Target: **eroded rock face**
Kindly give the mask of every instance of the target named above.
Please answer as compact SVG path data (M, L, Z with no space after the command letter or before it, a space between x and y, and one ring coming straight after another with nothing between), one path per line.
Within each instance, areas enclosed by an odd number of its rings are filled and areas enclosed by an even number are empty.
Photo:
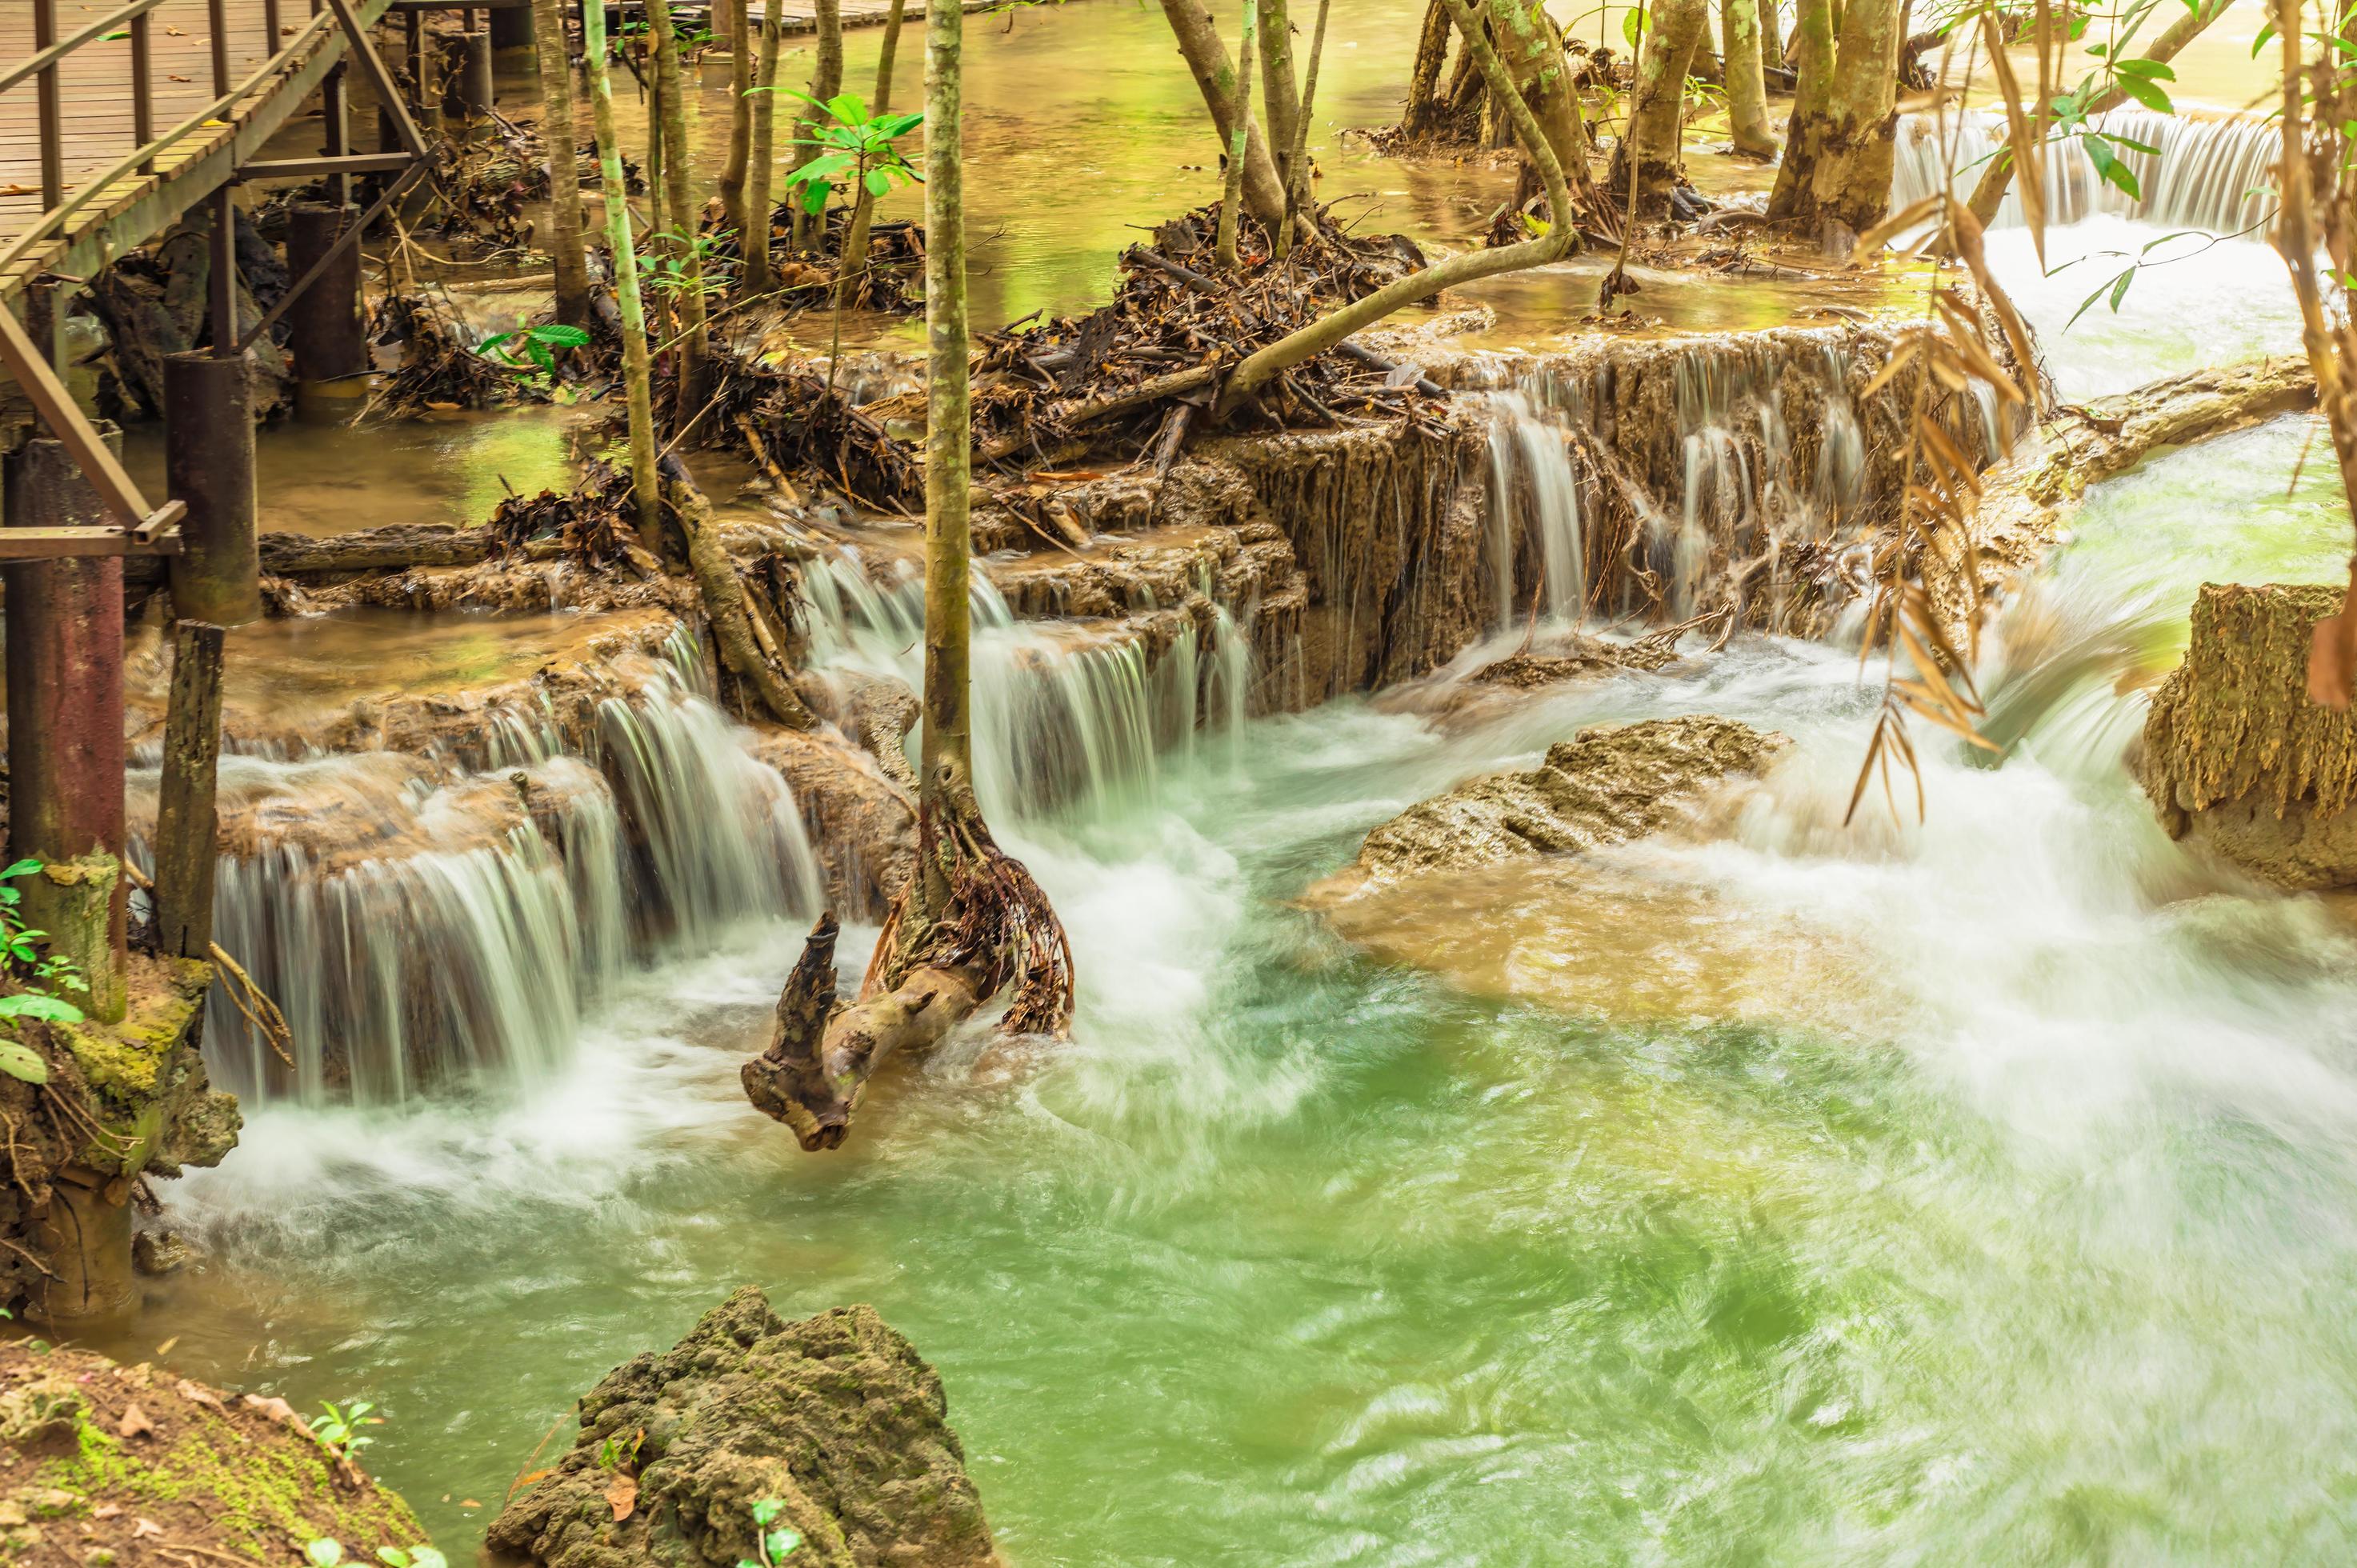
M614 1371L581 1402L581 1436L547 1477L517 1496L490 1525L489 1547L516 1562L562 1568L723 1564L761 1560L756 1534L782 1527L801 1539L787 1562L829 1568L908 1563L937 1568L993 1568L1001 1563L947 1414L941 1380L907 1341L865 1305L835 1309L791 1325L779 1318L758 1288L746 1286L712 1311L672 1351L640 1356Z
M2313 625L2339 610L2343 592L2335 586L2212 585L2204 585L2193 608L2190 644L2183 662L2155 693L2147 722L2138 774L2169 833L2285 887L2319 888L2357 884L2357 716L2314 704L2306 694L2306 671Z
M1483 775L1410 809L1369 833L1355 865L1310 890L1311 903L1338 902L1375 887L1429 873L1464 871L1532 856L1576 854L1642 837L1672 825L1684 807L1713 784L1732 775L1759 773L1790 744L1788 737L1714 715L1693 715L1587 729L1552 747L1538 768Z

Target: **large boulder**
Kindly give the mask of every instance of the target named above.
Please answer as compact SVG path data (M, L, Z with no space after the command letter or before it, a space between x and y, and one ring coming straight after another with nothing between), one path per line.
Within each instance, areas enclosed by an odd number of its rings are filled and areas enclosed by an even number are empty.
M778 1317L759 1288L745 1286L712 1311L670 1352L642 1354L614 1371L582 1401L577 1443L551 1470L511 1501L490 1526L489 1546L518 1562L553 1568L617 1568L642 1564L725 1568L762 1558L759 1537L782 1529L797 1539L790 1562L797 1568L869 1568L885 1563L945 1568L993 1568L1001 1563L947 1414L942 1381L908 1342L865 1305L836 1309L790 1325Z
M2282 886L2316 889L2357 884L2357 715L2319 706L2306 695L2306 671L2313 624L2339 611L2343 591L2338 586L2210 585L2202 586L2192 612L2190 644L2182 665L2157 690L2147 716L2138 775L2169 834Z
M1312 904L1333 903L1381 886L1428 873L1466 871L1523 857L1579 853L1646 836L1670 826L1705 789L1732 775L1758 773L1790 743L1787 736L1714 715L1691 715L1587 729L1552 747L1537 768L1478 776L1404 812L1369 832L1354 865L1310 890Z
M314 1541L335 1541L343 1562L374 1564L385 1547L428 1563L425 1532L407 1506L314 1436L283 1400L225 1393L145 1365L125 1368L96 1354L48 1347L37 1340L0 1344L0 1561L66 1568L175 1563L297 1564Z

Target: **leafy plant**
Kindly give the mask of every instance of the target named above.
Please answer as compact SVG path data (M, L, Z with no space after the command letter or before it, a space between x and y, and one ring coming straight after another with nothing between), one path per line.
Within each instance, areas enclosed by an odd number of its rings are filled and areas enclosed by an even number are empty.
M476 349L477 355L502 367L538 375L553 374L556 367L552 349L578 349L590 342L590 334L580 327L549 323L497 334L484 340Z
M377 1407L370 1401L354 1401L340 1406L331 1402L322 1402L323 1414L311 1418L308 1428L320 1443L342 1458L352 1458L359 1450L373 1443L373 1439L360 1433L357 1429Z
M305 1560L316 1568L335 1568L345 1561L345 1549L339 1541L325 1537L310 1540L304 1548Z
M376 1558L389 1568L448 1568L447 1557L438 1550L429 1545L407 1549L388 1545L377 1549Z
M822 149L815 157L788 174L787 188L799 190L803 211L816 216L840 190L862 186L871 198L881 198L898 185L920 182L922 176L906 161L895 144L923 123L921 113L890 113L870 117L864 99L848 91L824 102L787 88L752 90L787 91L825 112L832 123L813 123L811 136L797 139L797 145Z
M758 1530L757 1541L758 1559L739 1559L736 1568L770 1568L798 1549L803 1541L797 1530L776 1523L785 1506L780 1499L766 1498L752 1503L750 1511Z
M88 993L88 982L74 963L48 955L38 944L48 933L25 927L19 914L23 891L13 884L41 870L44 862L27 857L0 871L0 961L27 983L24 990L0 996L0 1029L14 1018L70 1023L82 1021L82 1011L56 993L60 989ZM48 1082L48 1065L40 1054L18 1041L0 1037L0 1073L36 1084Z
M638 253L640 288L678 298L694 287L709 295L725 292L726 261L718 252L719 244L733 234L733 230L689 237L676 229L651 236L656 244ZM692 250L698 265L694 274L688 268L688 252Z

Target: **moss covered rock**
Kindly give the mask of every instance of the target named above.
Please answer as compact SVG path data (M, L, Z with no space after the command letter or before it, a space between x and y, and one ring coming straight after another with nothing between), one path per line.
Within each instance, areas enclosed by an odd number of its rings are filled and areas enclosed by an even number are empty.
M349 1561L371 1562L382 1546L413 1550L426 1543L424 1531L404 1502L317 1442L283 1402L221 1392L145 1365L126 1369L99 1355L22 1342L0 1344L0 1561L59 1568L177 1562L296 1563L314 1540L336 1540Z
M792 1541L789 1568L863 1568L884 1563L984 1568L1000 1562L947 1413L941 1380L907 1341L865 1305L836 1309L789 1325L776 1315L759 1288L738 1289L669 1352L641 1355L615 1370L583 1400L576 1444L549 1471L510 1502L490 1528L490 1547L518 1561L554 1568L619 1568L640 1564L729 1567L762 1558L758 1538L782 1530Z

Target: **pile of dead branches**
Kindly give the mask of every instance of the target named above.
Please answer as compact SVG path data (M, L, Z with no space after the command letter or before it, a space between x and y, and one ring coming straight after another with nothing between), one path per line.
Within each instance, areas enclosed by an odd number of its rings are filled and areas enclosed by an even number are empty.
M513 494L500 503L488 524L495 553L503 556L524 555L534 543L553 546L559 556L585 565L604 566L627 561L634 538L631 526L632 504L629 478L598 459L585 465L579 485L568 494L545 489L532 498Z
M1275 259L1265 231L1248 216L1243 220L1236 273L1218 273L1212 258L1218 209L1207 208L1171 221L1122 256L1123 279L1111 303L1086 317L1055 320L985 337L974 400L974 425L983 459L1052 466L1101 447L1154 458L1166 468L1217 399L1226 373L1247 356L1426 264L1422 252L1405 236L1351 236L1322 210L1287 256ZM1398 417L1437 387L1347 342L1285 373L1239 412L1275 428L1343 425L1353 416Z
M404 418L425 413L486 409L550 400L556 377L521 373L479 352L479 337L442 298L424 294L387 295L371 313L369 340L380 347L398 346L403 352L399 368L380 382L361 417L378 415Z
M796 252L791 244L793 207L783 203L774 208L769 227L774 303L786 311L833 306L839 267L851 220L851 209L839 205L828 210L818 248ZM899 314L921 309L920 285L925 252L923 225L911 220L871 221L865 264L853 277L847 304L856 308ZM725 229L725 216L715 203L702 221L701 231L712 243L712 255L735 271L744 253L738 239Z

